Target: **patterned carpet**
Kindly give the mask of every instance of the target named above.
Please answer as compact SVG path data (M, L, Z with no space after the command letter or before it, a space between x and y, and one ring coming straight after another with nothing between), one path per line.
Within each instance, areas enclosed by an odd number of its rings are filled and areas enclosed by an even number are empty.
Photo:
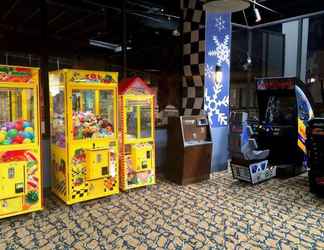
M85 249L238 249L324 249L324 201L316 197L308 192L308 184L306 175L286 180L274 179L256 186L252 186L233 180L230 174L224 172L213 175L211 180L203 183L182 187L161 181L154 187L124 193L118 196L80 204L70 207L64 205L54 197L48 197L47 202L47 209L33 215L22 216L0 221L0 249Z

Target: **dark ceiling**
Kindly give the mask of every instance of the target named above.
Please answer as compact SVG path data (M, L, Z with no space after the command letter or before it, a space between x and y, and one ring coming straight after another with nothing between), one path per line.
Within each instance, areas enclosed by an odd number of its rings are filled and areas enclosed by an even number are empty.
M50 55L65 55L86 54L104 56L118 63L121 59L121 54L108 49L97 48L89 45L89 40L93 39L118 45L122 44L122 0L116 0L6 0L2 0L0 12L0 51L10 50L36 53L46 46ZM173 44L179 44L180 38L172 35L173 31L178 28L180 21L180 2L163 0L137 1L127 1L127 43L132 48L128 53L132 62L139 58L136 63L140 65L145 56L145 67L154 63L154 57L160 57L171 53L164 48L178 48ZM44 18L41 6L45 6L47 23L46 29L47 38L44 42ZM172 63L168 62L166 67L173 67ZM161 65L152 65L153 68Z
M67 55L86 54L105 56L114 60L121 60L121 54L107 49L97 48L89 45L89 39L93 39L120 45L122 41L122 0L1 0L0 17L0 51L11 50L29 52L36 52L44 47L48 48L49 54ZM173 31L178 28L181 21L180 0L127 0L127 43L133 49L129 51L130 61L144 67L164 67L175 68L174 60L169 59L170 54L180 54L181 42L180 38L173 35ZM261 24L272 21L324 10L324 1L316 0L259 0L258 2L279 12L279 15L260 8L262 19ZM256 25L252 7L246 10L249 26ZM234 14L232 20L236 23L245 24L242 11ZM169 58L159 63L164 65L156 64L159 58ZM146 65L140 65L144 60ZM43 19L48 21L44 24ZM48 36L44 40L44 35Z

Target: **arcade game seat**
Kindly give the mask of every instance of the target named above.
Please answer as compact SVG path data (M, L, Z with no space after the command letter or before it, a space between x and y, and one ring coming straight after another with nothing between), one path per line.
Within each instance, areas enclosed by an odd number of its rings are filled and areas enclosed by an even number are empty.
M232 172L233 178L249 182L255 184L273 177L276 175L276 169L269 166L267 158L270 152L269 150L259 150L257 143L254 137L255 136L254 131L248 120L248 114L244 112L232 112L231 116L230 127L230 137L229 135L231 160L230 164Z

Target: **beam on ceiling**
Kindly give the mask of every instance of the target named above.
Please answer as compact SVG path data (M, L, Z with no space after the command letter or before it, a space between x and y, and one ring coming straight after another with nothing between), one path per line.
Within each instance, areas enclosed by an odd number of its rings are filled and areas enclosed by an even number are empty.
M14 0L13 2L7 10L2 16L1 19L4 20L6 19L15 8L20 1L21 0Z
M232 22L232 24L231 22L232 26L246 29L251 29L251 27L249 26L236 23Z
M95 6L105 9L109 9L114 10L120 13L122 12L122 9L116 6L115 6L104 4L99 3L91 1L92 0L81 0L81 2L89 4Z
M64 3L54 0L46 0L47 4L50 5L63 8L66 10L76 11L79 12L95 13L99 12L98 11L87 8L80 7L75 5L71 5L66 3Z
M35 54L40 56L41 52L40 48L46 47L49 55L54 56L66 56L70 57L76 54L77 50L83 52L80 48L86 48L89 44L88 40L78 39L77 40L65 39L61 40L49 37L44 43L41 39L34 37L30 37L26 38L25 34L17 34L16 32L12 32L3 37L0 37L0 46L1 50L6 51L12 51L24 53L28 53ZM96 50L91 50L92 54L96 55ZM102 56L102 51L100 53Z
M260 5L260 0L259 2L250 0L242 0L248 3L250 3L262 8L271 12L278 14L280 14L280 13L268 7L261 4Z
M81 23L86 19L94 15L95 14L91 13L81 18L76 21L69 24L55 31L55 33L56 35L60 33L69 29L75 25Z
M40 12L40 8L37 8L36 10L32 12L32 14L26 17L23 21L24 24L27 23L33 18Z
M81 0L82 4L83 3L97 7L101 9L110 9L120 13L122 12L122 9L119 7L107 4L104 4L92 1L93 0ZM47 0L48 3L54 5L59 6L63 8L67 8L65 7L78 11L84 11L93 13L97 13L97 11L92 10L84 8L65 4L66 3L61 3L55 0ZM157 18L152 17L148 15L139 13L138 12L134 12L134 10L126 10L126 13L132 15L137 16L151 20L157 22L163 22ZM165 15L172 18L179 19L179 17L170 15Z
M251 26L248 28L254 29L267 27L272 25L285 23L288 22L295 21L301 19L307 18L318 15L323 14L324 14L324 10L321 10L321 11L310 13L293 17L284 19L282 19L275 21L258 25Z
M70 37L75 37L81 35L86 34L90 32L94 32L97 31L97 33L101 31L98 31L99 28L102 29L100 28L104 29L105 32L107 32L107 28L104 27L104 23L100 22L97 23L91 26L85 27L84 29L77 31L79 32L74 32L70 34Z
M136 2L127 1L129 5L136 6L143 8L143 9L152 10L154 11L154 8L153 6L149 6L147 3L143 3L135 1ZM155 8L157 9L161 9L163 7L159 6L159 7L156 6Z
M143 14L136 12L130 12L131 15L132 13L132 15L144 18L158 23L165 23L165 21L158 18L156 18L151 16L145 15L147 14Z
M95 6L103 8L106 8L114 10L121 13L122 11L122 9L117 6L110 5L106 4L99 3L92 0L81 0L81 2L89 4ZM126 1L127 6L128 5L137 6L148 10L152 10L154 7L151 2L142 2L144 3L131 1ZM154 4L156 9L159 9L163 7ZM128 13L128 10L127 11Z
M65 14L65 10L62 10L61 12L56 15L51 19L48 21L48 25L50 25L55 22Z

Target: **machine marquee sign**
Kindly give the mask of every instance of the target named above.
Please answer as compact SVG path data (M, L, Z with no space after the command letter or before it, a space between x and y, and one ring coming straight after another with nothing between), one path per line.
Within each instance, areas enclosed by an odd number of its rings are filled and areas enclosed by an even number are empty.
M82 73L79 71L74 71L72 75L71 81L73 82L80 83L108 83L106 84L117 82L117 81L112 75L108 74L102 74L95 72L91 73Z
M140 83L136 82L131 86L133 87L126 91L128 92L125 93L129 94L133 94L135 95L142 94L147 94L147 89Z
M16 67L0 67L0 82L5 82L24 83L31 83L32 81L32 69L28 68Z
M295 79L293 78L280 78L280 79L273 78L271 79L257 79L257 89L260 90L293 90L295 85Z

